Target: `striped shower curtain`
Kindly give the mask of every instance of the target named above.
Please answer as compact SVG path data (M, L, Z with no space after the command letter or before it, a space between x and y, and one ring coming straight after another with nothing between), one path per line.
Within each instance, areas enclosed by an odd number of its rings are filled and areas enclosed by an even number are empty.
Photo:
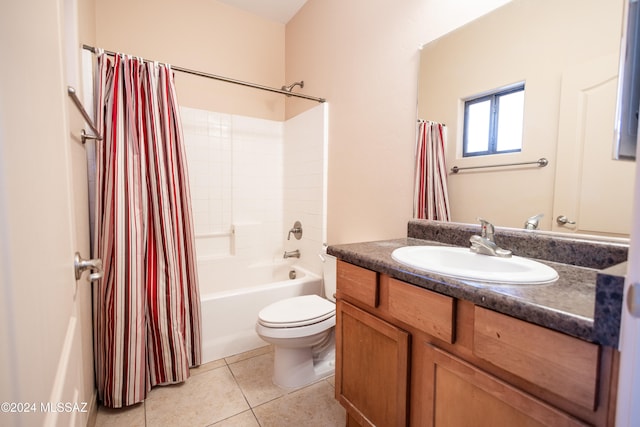
M99 397L105 406L115 408L134 404L143 400L153 385L182 382L188 378L190 366L200 365L201 356L201 322L192 219L183 137L172 73L170 66L146 62L140 59L117 55L112 59L105 54L98 54L96 68L96 106L98 126L105 139L96 143L96 234L94 253L103 260L104 274L94 292L96 372Z
M444 151L446 143L446 128L443 124L427 121L419 121L418 126L418 135L416 147L415 162L414 205L414 217L420 219L427 219L445 221L450 221L450 212L447 187L447 176Z

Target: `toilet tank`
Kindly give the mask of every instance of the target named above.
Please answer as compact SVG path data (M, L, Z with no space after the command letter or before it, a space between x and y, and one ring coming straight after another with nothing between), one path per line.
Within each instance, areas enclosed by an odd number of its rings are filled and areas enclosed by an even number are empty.
M337 275L336 271L337 261L336 257L327 254L326 251L327 247L324 245L323 250L321 257L323 261L323 279L325 298L331 301L335 302L336 285L337 281Z

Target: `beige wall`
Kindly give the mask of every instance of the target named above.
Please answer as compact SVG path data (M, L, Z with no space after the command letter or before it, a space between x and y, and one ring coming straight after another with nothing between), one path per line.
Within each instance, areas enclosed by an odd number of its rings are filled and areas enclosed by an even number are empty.
M184 3L173 0L148 1L96 0L97 45L108 50L121 51L186 67L273 87L299 80L305 80L304 93L329 99L329 124L330 134L328 239L330 243L401 236L406 233L406 222L411 217L412 168L419 46L507 1L495 0L478 5L470 0L433 3L415 0L398 3L386 2L310 0L286 27L286 50L284 25L264 20L216 1L190 0ZM182 105L216 111L280 120L288 118L318 104L311 102L176 73L176 80Z
M564 72L602 57L616 56L619 50L622 3L609 0L590 1L588 7L580 0L533 0L514 2L431 43L422 50L419 91L419 118L447 123L448 134L447 165L461 167L534 161L542 157L549 159L549 166L544 168L483 169L449 176L449 191L453 221L474 223L479 215L501 226L522 227L528 217L541 213L545 214L540 227L551 230L553 206L561 85ZM462 158L461 149L464 99L519 82L525 82L525 114L522 152L516 153ZM604 125L613 130L612 121Z
M221 76L278 88L284 84L284 60L285 28L283 24L266 20L214 0L96 0L96 46L111 51L117 51ZM214 111L283 121L285 100L281 95L176 72L176 83L180 105Z
M402 2L370 1L310 0L286 27L286 46L284 25L264 20L213 0L136 0L96 0L97 33L96 44L108 50L121 51L186 67L273 87L299 80L306 81L302 93L327 98L329 102L329 161L328 242L332 243L402 236L406 234L406 224L412 213L412 166L415 137L417 78L420 45L508 1L494 0L479 3L472 0L438 1L411 0ZM318 104L311 101L290 98L176 73L180 103L185 106L279 120L288 118Z
M497 0L480 2L469 0L443 1L405 0L401 2L361 0L310 0L287 25L286 40L286 80L305 80L304 93L327 98L329 105L328 244L401 237L406 235L407 222L412 216L412 190L419 51L421 45L506 2ZM287 116L292 116L309 106L303 101L288 99Z

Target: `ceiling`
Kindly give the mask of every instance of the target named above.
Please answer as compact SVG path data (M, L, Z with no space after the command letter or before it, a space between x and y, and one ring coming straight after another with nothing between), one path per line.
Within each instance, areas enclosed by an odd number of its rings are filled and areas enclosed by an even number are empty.
M308 0L219 0L220 2L239 8L267 19L286 24L300 9L306 2Z

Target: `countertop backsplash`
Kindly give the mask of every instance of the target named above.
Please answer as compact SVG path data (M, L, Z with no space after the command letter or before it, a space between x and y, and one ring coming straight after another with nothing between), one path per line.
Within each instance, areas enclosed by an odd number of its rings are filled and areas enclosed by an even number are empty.
M535 230L523 230L495 226L495 239L498 246L512 251L514 255L601 270L627 261L628 251L628 244L622 239L591 238L583 235L557 234ZM424 220L409 220L407 237L439 242L457 246L469 246L469 238L475 234L480 234L480 225Z

